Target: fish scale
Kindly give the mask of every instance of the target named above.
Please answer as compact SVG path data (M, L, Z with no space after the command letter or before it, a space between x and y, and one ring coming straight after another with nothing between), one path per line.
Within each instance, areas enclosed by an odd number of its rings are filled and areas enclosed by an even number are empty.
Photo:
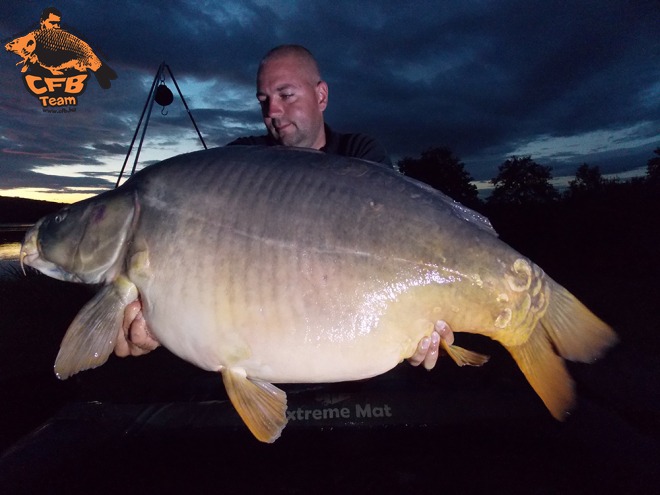
M67 31L60 29L38 29L33 32L37 46L34 51L38 56L41 66L55 70L61 70L65 68L75 68L82 71L88 68L96 72L102 65L102 63L87 43Z
M67 31L60 29L39 29L34 31L37 42L41 43L45 48L54 52L68 52L78 57L86 57L95 56L89 45Z
M204 369L220 373L236 410L259 441L273 442L286 425L286 394L272 383L358 380L384 373L414 353L420 339L430 335L437 320L445 320L455 332L482 334L503 344L555 418L563 419L574 403L574 387L563 359L592 362L617 340L613 330L529 260L498 239L487 220L435 190L378 164L316 152L279 148L233 146L178 156L142 170L118 189L73 205L60 214L61 223L45 217L26 235L21 254L22 261L56 278L106 285L78 315L65 335L55 367L60 378L103 364L112 349L108 344L116 336L124 307L138 294L142 297L145 321L158 340L175 354ZM458 365L482 365L487 358L442 340L441 346ZM77 251L89 255L87 265L68 262Z

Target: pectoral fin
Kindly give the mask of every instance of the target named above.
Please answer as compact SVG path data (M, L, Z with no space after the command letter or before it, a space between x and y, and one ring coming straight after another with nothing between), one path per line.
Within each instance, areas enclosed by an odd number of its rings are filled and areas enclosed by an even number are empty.
M441 339L440 343L442 347L458 366L463 366L467 365L472 366L480 366L484 364L489 360L489 356L470 351L455 345L450 345Z
M270 383L248 378L243 370L231 368L222 369L223 381L230 399L236 410L255 437L262 442L273 443L280 435L287 422L286 415L287 402L286 393Z
M117 336L121 326L126 305L136 299L138 295L137 288L131 281L124 277L120 277L111 284L104 287L82 308L69 327L61 344L54 368L58 378L64 380L80 371L95 368L105 363L114 348Z

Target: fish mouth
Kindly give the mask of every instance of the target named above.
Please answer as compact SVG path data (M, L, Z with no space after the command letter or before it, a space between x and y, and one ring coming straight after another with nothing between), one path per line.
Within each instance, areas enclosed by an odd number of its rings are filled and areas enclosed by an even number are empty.
M21 247L19 255L19 261L21 269L24 275L26 275L25 265L32 266L39 257L39 252L37 238L37 226L34 226L27 232Z
M24 275L27 275L25 265L29 266L45 275L58 280L73 282L87 283L77 275L68 272L56 263L51 261L44 257L40 249L39 234L39 229L44 220L42 219L29 230L26 234L19 253L19 263Z

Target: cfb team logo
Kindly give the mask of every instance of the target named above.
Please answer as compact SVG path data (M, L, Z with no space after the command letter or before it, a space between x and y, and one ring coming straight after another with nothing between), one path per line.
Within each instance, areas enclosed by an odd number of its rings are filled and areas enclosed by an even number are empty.
M6 44L4 49L17 55L23 59L15 65L22 65L23 81L28 91L39 99L45 112L47 108L56 109L68 106L77 106L78 98L85 90L90 71L94 74L101 88L106 89L110 88L112 80L117 78L116 73L106 64L101 61L86 42L61 28L61 12L53 7L44 9L41 15L39 28Z

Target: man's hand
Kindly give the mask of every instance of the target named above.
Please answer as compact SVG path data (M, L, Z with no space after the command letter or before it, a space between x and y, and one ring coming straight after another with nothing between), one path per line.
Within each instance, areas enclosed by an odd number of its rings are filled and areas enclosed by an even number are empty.
M423 363L425 369L429 370L433 369L439 356L439 351L440 341L443 340L449 345L453 345L454 339L453 332L446 322L440 320L435 323L434 330L430 336L422 338L418 344L417 350L414 355L407 359L412 366L417 366Z
M141 311L141 304L140 300L136 300L128 305L125 309L123 323L118 335L114 351L116 355L120 357L144 355L160 346L159 342L149 331L147 327Z

